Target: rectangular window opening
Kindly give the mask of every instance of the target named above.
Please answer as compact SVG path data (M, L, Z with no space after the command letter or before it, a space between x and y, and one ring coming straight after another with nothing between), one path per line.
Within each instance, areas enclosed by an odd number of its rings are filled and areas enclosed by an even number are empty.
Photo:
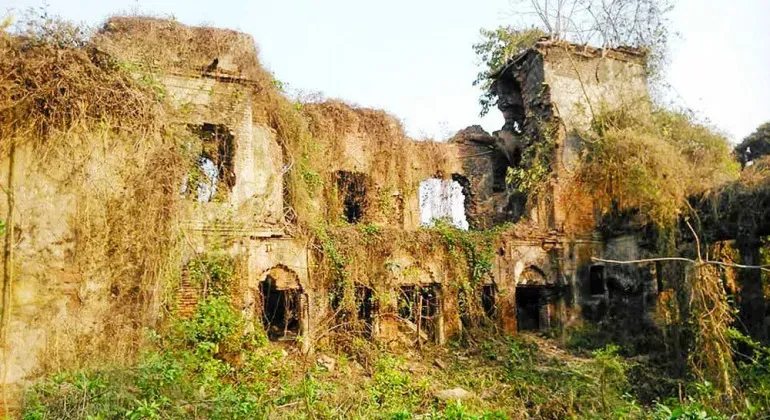
M440 296L440 284L416 286L410 285L401 287L398 302L399 315L401 322L406 328L406 332L412 335L419 333L419 340L438 342L439 338L439 333L438 329L440 324L441 311Z
M200 140L193 148L198 154L195 166L186 177L182 190L184 195L193 197L200 202L210 202L225 199L234 186L236 179L234 167L234 156L235 148L234 135L227 126L220 124L205 123L201 125L189 125L188 127Z
M336 182L343 207L342 210L342 216L347 223L355 224L361 221L364 217L366 205L367 179L366 175L362 173L346 171L336 171Z
M602 265L594 265L589 268L589 275L590 291L591 295L604 295L606 291L605 272L605 267Z

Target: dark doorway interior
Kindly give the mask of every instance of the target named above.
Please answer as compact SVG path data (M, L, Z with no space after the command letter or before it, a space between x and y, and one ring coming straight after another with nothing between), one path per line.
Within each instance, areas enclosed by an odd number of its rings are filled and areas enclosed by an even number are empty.
M277 290L275 280L269 275L261 286L264 305L263 312L263 323L269 339L273 341L286 341L295 339L300 333L300 289Z
M544 327L541 323L541 308L545 303L543 297L543 287L517 287L516 292L516 308L518 331L539 331Z
M356 287L356 301L358 305L358 320L363 322L364 331L367 336L372 337L373 325L374 313L376 308L374 296L372 289L362 286Z
M590 267L589 272L590 291L591 295L601 295L605 294L606 290L605 273L605 267L602 265L595 265Z

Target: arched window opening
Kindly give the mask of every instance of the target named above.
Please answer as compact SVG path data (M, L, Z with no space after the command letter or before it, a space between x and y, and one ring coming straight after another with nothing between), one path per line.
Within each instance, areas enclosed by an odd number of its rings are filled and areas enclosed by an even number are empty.
M530 266L523 270L519 276L518 285L535 286L547 286L547 281L545 273L539 268L535 266Z

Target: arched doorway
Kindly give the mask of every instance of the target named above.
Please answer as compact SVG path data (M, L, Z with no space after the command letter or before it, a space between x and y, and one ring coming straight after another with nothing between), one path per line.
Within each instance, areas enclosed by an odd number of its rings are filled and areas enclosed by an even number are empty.
M549 282L545 273L539 268L535 266L529 266L521 272L518 278L516 290L516 313L518 330L541 331L547 330L556 325L559 316L558 309L562 293L562 289Z
M268 337L271 341L293 341L305 331L306 313L304 303L305 299L298 277L295 272L284 266L279 265L267 271L259 285L260 294L262 299L262 321Z

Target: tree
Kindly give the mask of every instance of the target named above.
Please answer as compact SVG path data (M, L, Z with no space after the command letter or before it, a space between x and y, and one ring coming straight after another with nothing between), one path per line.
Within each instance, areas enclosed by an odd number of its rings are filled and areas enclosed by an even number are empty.
M518 30L511 26L502 26L493 30L481 29L482 41L472 46L483 68L478 74L472 85L481 87L483 92L479 100L482 107L480 114L482 117L489 111L490 107L496 104L496 94L491 91L491 75L499 70L511 59L519 53L533 46L541 38L547 34L538 28Z
M746 166L748 163L766 155L770 155L770 120L760 126L750 135L743 140L735 149L736 155L742 166Z
M542 28L551 38L578 43L607 47L629 46L634 47L653 48L666 43L668 34L668 23L667 14L672 8L672 0L514 0L513 5L522 6L515 14L523 16L535 16Z

